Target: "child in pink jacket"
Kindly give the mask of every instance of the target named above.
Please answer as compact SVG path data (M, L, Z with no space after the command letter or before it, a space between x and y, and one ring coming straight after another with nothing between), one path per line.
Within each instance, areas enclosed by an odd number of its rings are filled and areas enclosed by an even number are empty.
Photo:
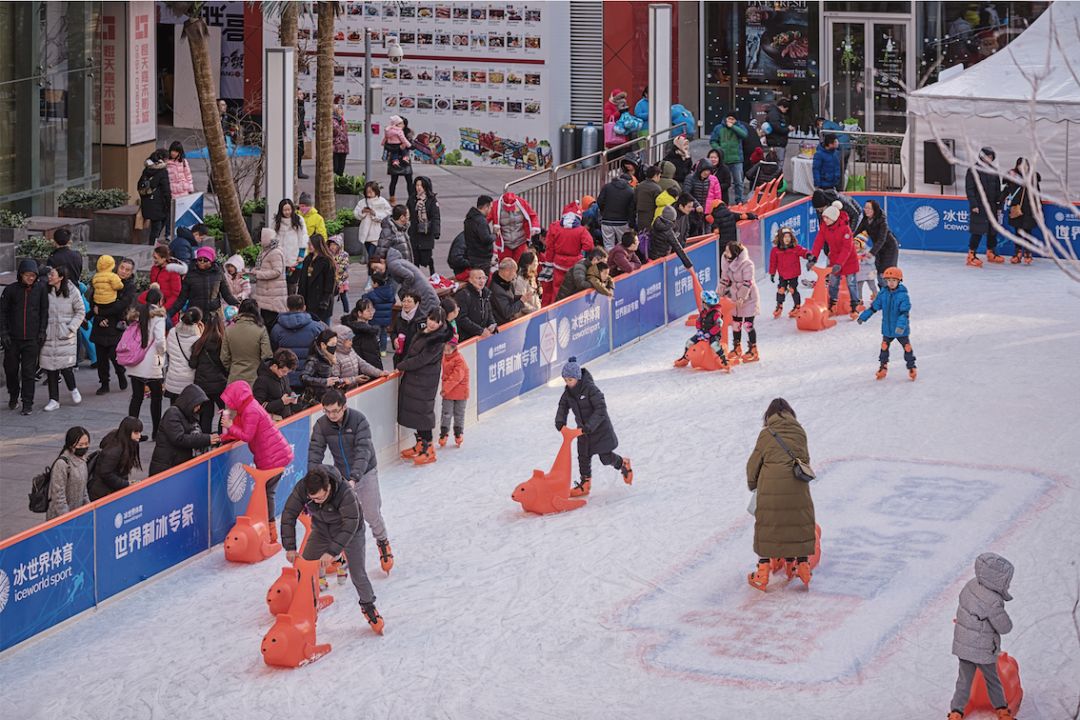
M194 187L192 175L189 164L185 157L183 145L178 141L174 141L170 146L166 166L170 183L170 189L172 197L178 197L193 193Z
M755 267L745 247L737 240L729 243L721 256L721 267L719 289L721 296L729 296L736 304L733 319L733 348L727 356L739 358L744 362L753 362L759 359L756 341L756 332L753 322L760 309L758 288L755 279ZM742 330L747 330L748 340L748 350L744 356L741 351Z
M242 379L229 384L222 393L221 399L230 413L223 413L222 424L224 432L221 436L222 444L235 440L247 443L253 456L253 464L258 469L286 468L293 460L293 450L265 409L254 399L251 385ZM281 473L268 480L266 490L272 541L277 542L277 531L275 521L275 490L281 477Z

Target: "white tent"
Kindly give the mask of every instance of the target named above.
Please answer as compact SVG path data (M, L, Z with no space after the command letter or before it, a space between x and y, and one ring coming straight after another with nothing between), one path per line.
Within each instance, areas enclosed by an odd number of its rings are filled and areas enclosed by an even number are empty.
M973 162L980 147L989 146L996 151L998 163L1004 169L1011 168L1017 157L1028 157L1043 179L1043 192L1063 196L1065 183L1071 185L1074 193L1080 193L1080 2L1055 2L1027 29L1002 50L951 78L914 91L908 95L908 123L902 158L906 178L914 178L914 192L938 194L941 186L924 184L923 162L924 140L953 139L956 157L965 162ZM965 170L957 166L955 186L945 186L945 193L963 194Z

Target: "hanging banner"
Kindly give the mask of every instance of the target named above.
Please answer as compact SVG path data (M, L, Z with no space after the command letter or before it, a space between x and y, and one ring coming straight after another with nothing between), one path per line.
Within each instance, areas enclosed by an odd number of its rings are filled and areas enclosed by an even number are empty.
M94 512L88 509L48 529L26 538L0 551L0 652L85 610L94 606Z
M103 2L99 34L102 56L101 99L101 142L105 144L127 145L154 140L156 136L157 97L155 68L156 64L155 8L153 2L140 1L136 2Z
M613 347L617 348L635 340L664 325L665 321L663 281L664 281L664 263L654 263L634 273L617 278L615 283L614 298L612 304L612 335Z
M667 300L667 321L670 322L697 310L692 277L677 256L673 256L664 262ZM716 240L711 240L686 250L687 254L696 271L703 290L715 290L719 281L719 260Z

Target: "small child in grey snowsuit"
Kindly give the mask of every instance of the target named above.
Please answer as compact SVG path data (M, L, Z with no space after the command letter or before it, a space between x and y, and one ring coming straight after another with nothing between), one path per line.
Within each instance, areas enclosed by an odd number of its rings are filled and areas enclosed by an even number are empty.
M968 701L976 669L982 673L990 700L1002 720L1011 719L997 669L997 656L1000 651L1000 636L1011 632L1012 622L1004 607L1004 603L1013 599L1008 590L1013 577L1014 567L1008 560L994 553L983 553L975 560L975 578L969 581L961 591L956 615L952 651L959 659L959 674L948 720L959 720Z

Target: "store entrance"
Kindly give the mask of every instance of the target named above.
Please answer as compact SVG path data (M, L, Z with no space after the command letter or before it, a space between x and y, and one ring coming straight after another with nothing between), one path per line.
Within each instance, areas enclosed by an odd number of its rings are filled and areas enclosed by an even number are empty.
M830 118L842 124L847 120L854 119L862 130L869 132L903 133L906 127L904 90L901 82L913 87L914 73L914 53L910 50L914 27L910 16L853 16L842 14L826 14L826 47L831 48L821 53L826 62L826 78L830 79L823 87L823 107L828 109Z

